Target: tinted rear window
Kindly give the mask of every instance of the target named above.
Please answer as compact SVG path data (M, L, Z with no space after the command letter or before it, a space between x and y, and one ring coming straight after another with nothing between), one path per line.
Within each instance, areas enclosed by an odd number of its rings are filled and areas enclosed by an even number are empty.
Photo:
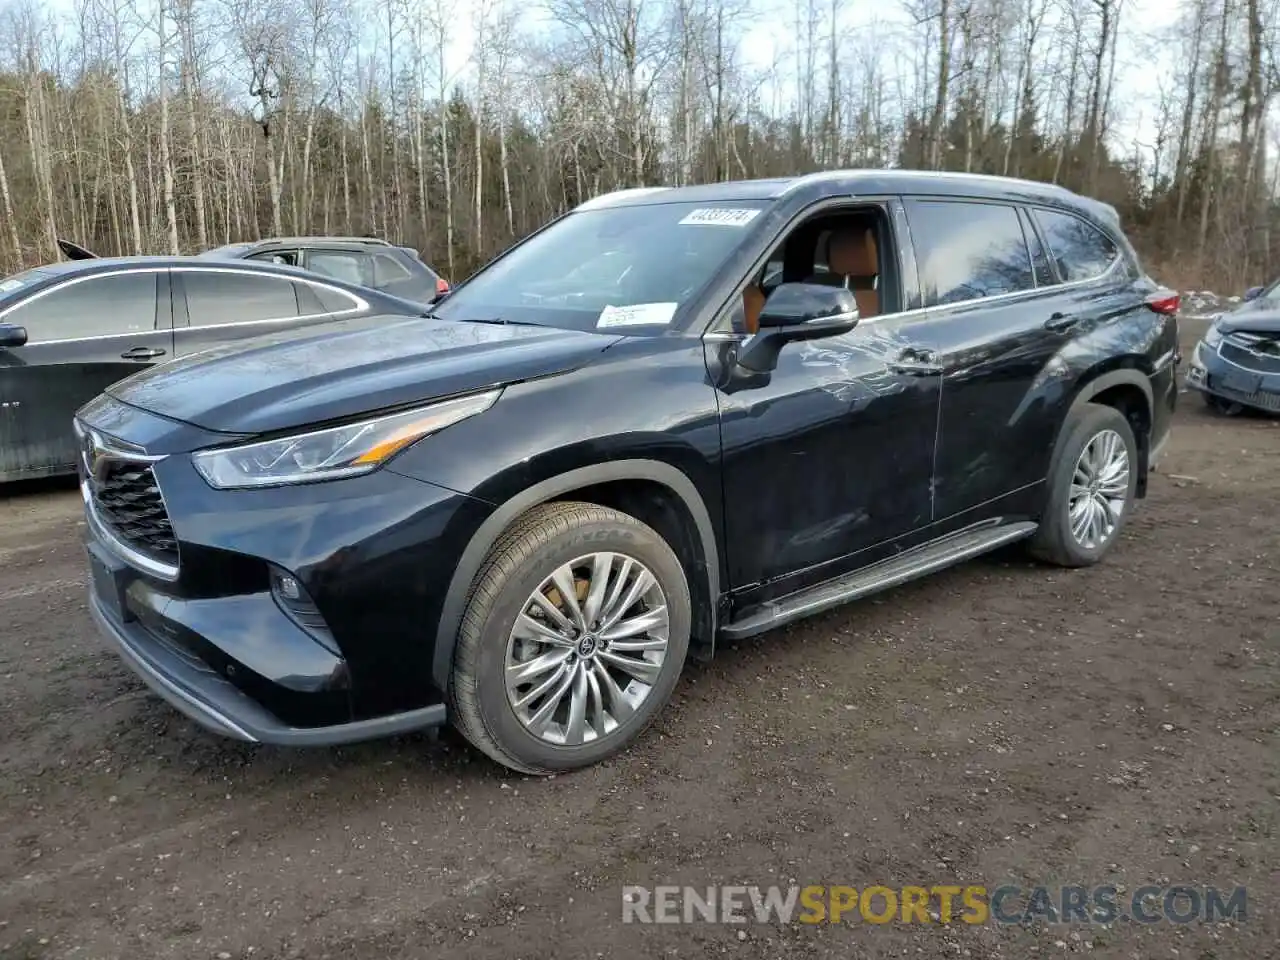
M1042 231L1063 283L1092 279L1107 271L1119 256L1119 251L1111 240L1094 227L1073 215L1037 208L1033 214Z
M1001 204L953 201L911 201L906 204L927 306L951 304L1034 289L1035 283L1030 254L1017 213L1013 207Z

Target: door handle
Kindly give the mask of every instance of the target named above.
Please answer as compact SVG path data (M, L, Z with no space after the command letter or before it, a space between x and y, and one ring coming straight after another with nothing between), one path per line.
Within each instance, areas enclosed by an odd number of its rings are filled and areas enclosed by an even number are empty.
M136 347L122 353L120 358L131 360L146 360L165 355L166 351L162 349L141 347Z
M1079 322L1080 318L1077 316L1065 314L1061 312L1055 312L1044 324L1045 329L1052 331L1059 332L1067 330L1074 326Z

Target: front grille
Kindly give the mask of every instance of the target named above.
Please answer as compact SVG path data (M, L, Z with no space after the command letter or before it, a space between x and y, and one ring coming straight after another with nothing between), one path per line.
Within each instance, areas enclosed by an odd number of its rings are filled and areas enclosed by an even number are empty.
M93 504L98 518L108 530L126 546L157 562L174 567L178 565L177 544L166 508L150 464L145 462L110 459L102 465L92 483Z
M1226 360L1240 367L1262 373L1280 373L1280 339L1262 334L1232 333L1225 336L1219 349L1220 355Z

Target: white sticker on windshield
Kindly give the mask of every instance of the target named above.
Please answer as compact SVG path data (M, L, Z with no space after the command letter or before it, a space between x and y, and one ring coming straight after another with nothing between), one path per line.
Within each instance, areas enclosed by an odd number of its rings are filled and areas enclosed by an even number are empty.
M23 285L23 281L16 279L8 279L0 281L0 293L6 293L18 289Z
M670 323L678 306L673 302L639 304L619 307L608 305L601 311L597 323L597 328L609 328L650 325L666 325Z
M762 211L754 209L700 208L693 211L680 221L679 225L711 225L735 227L744 227Z

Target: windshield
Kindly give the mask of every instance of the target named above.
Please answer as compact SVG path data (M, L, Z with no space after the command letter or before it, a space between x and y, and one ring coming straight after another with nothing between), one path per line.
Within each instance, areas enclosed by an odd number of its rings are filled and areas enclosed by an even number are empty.
M708 203L657 203L626 207L578 210L530 239L475 276L434 310L441 318L469 321L528 323L571 329L657 334L669 328L678 310L696 296L748 234L748 228L765 207L761 202L728 201Z
M4 303L29 286L51 275L43 268L34 268L8 277L0 278L0 304Z

